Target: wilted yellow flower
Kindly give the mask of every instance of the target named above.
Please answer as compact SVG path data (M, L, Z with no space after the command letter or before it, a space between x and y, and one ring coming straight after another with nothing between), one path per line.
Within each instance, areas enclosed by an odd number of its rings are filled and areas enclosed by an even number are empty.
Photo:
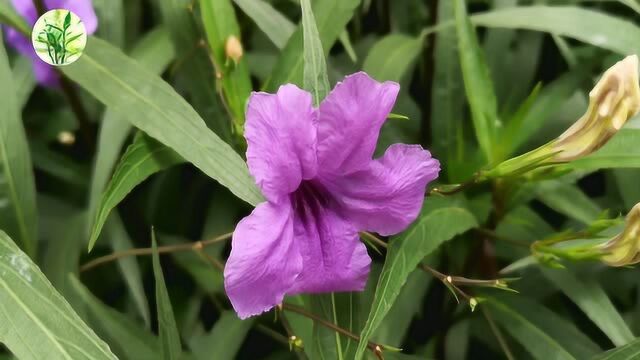
M234 61L236 65L243 56L243 48L241 42L236 36L232 35L227 38L225 45L225 53L226 57Z
M621 129L628 119L632 117L640 111L640 91L638 77L638 59L637 55L631 55L620 61L606 71L600 80L589 94L589 106L587 111L580 119L553 142L553 151L560 151L552 160L559 162L565 162L574 160L590 154L599 149L614 135Z
M627 215L623 232L607 242L601 247L605 254L600 260L611 266L626 266L640 262L640 203L635 205L631 211Z

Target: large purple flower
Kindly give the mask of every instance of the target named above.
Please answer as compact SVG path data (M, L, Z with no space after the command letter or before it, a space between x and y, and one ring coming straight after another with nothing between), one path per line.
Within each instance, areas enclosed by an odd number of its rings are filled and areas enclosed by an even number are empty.
M381 159L372 159L380 128L393 107L399 88L398 84L391 82L379 83L362 72L348 76L337 85L317 109L313 108L311 95L293 85L283 85L276 94L253 93L249 101L245 133L248 144L247 156L249 169L267 200L238 224L233 236L231 253L224 272L226 291L238 315L243 318L259 314L282 302L284 295L338 291L359 291L364 288L369 270L370 260L365 247L359 240L358 231L369 230L388 236L402 231L417 217L422 205L427 184L438 176L439 162L419 145L392 144Z
M20 53L25 56L31 58L36 79L39 83L45 86L56 86L58 83L58 76L53 67L40 60L33 48L31 40L15 29L7 26L6 31L7 42ZM92 5L91 0L43 0L47 10L58 9L66 9L71 11L77 15L83 22L86 28L87 34L93 34L97 28L98 21ZM33 26L38 18L36 9L32 0L12 0L12 3L17 12L25 19L29 26Z

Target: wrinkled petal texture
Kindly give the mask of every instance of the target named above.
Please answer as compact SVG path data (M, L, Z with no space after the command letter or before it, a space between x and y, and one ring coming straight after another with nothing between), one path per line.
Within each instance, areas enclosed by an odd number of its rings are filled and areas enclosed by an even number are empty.
M313 178L317 173L315 115L310 94L293 85L281 86L275 95L264 93L253 93L250 98L247 110L247 116L245 128L245 135L248 144L247 153L247 160L250 172L255 179L258 186L269 201L277 201L280 197L290 194L298 188L302 180Z
M365 246L359 239L358 231L350 222L338 215L326 201L330 200L307 195L297 202L294 221L294 230L295 240L299 245L303 260L303 267L301 272L289 294L306 293L316 293L338 291L361 291L365 287L371 261Z
M30 39L26 37L18 31L10 27L6 27L6 41L21 54L32 59L33 68L36 79L40 84L47 86L56 86L58 83L58 76L53 67L40 60L34 50ZM86 28L87 34L92 34L97 30L98 20L90 0L45 0L45 5L48 10L57 9L68 9L77 15L83 22ZM17 13L21 15L26 21L29 26L33 26L38 18L36 9L32 0L12 0L12 3Z
M232 250L224 270L225 288L227 294L240 319L259 314L270 309L275 305L281 303L286 292L291 288L302 269L302 259L294 237L294 231L292 210L289 201L278 204L265 202L257 206L251 214L243 219L237 226L234 232L232 240Z
M388 148L383 157L369 163L368 168L354 173L332 179L323 183L339 202L343 216L351 221L361 230L373 231L383 235L392 235L402 231L418 217L424 198L427 184L437 178L440 168L439 162L431 157L430 153L418 145L394 144Z
M364 72L360 72L347 77L335 87L321 104L319 110L318 131L318 143L317 148L319 171L325 176L332 176L356 171L367 167L372 158L376 145L381 127L391 111L395 102L399 89L399 84L392 82L380 83L371 78Z

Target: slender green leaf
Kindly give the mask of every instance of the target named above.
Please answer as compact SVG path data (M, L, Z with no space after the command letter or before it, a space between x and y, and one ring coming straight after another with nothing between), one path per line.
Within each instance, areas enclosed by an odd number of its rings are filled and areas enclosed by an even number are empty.
M295 31L295 25L288 19L267 2L262 0L234 0L234 3L244 11L268 37L279 50L286 46L288 40Z
M384 81L389 80L399 82L406 75L410 73L418 57L422 53L423 36L415 37L399 34L391 34L384 37L373 45L364 61L363 70L373 77L380 81Z
M458 143L459 137L455 135L462 130L463 110L463 86L459 61L456 32L454 28L445 28L436 34L436 41L434 51L434 69L431 102L431 128L435 156L440 159L449 159L442 163L449 169L457 158L459 162L462 156ZM454 16L454 1L438 1L438 24L453 22Z
M208 41L213 57L217 71L221 77L222 87L227 104L235 123L235 130L238 134L242 134L244 121L245 105L252 89L247 63L244 56L236 62L226 56L225 46L229 37L234 36L240 40L241 35L231 0L217 0L215 1L204 1L200 2L201 15Z
M323 1L314 1L312 5L312 9L325 57L329 52L348 22L352 17L356 8L360 3L360 0L327 0ZM301 86L303 85L303 80L304 58L300 55L303 51L303 30L301 25L291 37L283 50L275 66L270 78L264 86L265 90L273 92L282 84L291 83Z
M89 197L89 219L93 219L103 192L111 176L112 171L117 161L123 145L131 130L132 125L123 118L128 115L108 108L103 117L100 129ZM171 43L168 32L164 29L158 28L147 33L145 37L140 40L131 53L131 57L143 65L149 70L155 73L161 72L169 63L174 56L174 49ZM88 226L93 225L89 222Z
M311 7L310 0L301 0L300 2L302 13L303 41L304 41L303 53L304 57L304 88L312 94L317 107L328 93L330 89L327 72L327 68L323 50L315 20Z
M120 359L135 360L156 360L161 358L159 339L151 333L142 328L139 324L133 321L125 315L104 304L97 298L74 276L70 276L70 282L75 293L82 302L88 308L89 321L99 334L103 337L108 340L114 351Z
M470 106L474 128L478 142L486 158L490 163L495 161L496 133L501 124L497 114L497 102L493 87L483 55L482 51L478 44L475 32L466 12L466 2L462 0L454 0L455 19L458 38L458 49L466 94Z
M6 233L0 231L0 343L4 344L14 355L21 359L69 359L87 358L96 359L117 359L111 352L106 344L85 324L61 295L57 292L35 264L20 250Z
M97 35L122 49L125 43L125 23L123 0L93 0L93 5L100 25L97 30Z
M540 183L536 191L538 199L551 208L571 218L579 221L585 224L590 224L594 221L601 215L603 210L588 196L576 185L558 181L551 180Z
M22 33L26 35L30 34L31 32L30 28L26 22L15 10L12 6L9 1L0 1L0 22L10 26L18 30Z
M138 263L135 257L124 257L117 260L118 267L130 291L133 302L145 323L149 328L151 324L150 313L147 299L142 281L142 277ZM117 214L113 214L106 223L106 231L110 239L111 247L114 252L126 251L132 249L133 245L121 219Z
M16 96L18 108L22 109L26 104L31 94L35 88L36 83L31 60L25 57L20 57L15 60L13 68L13 83L16 89Z
M4 229L12 238L16 239L30 256L35 256L37 245L36 231L37 227L37 219L35 197L35 186L29 149L21 117L21 113L14 89L13 78L4 46L0 46L0 100L0 228Z
M216 87L219 83L215 78L215 70L206 47L201 46L202 36L201 31L196 22L193 11L190 7L192 0L163 0L157 2L160 9L163 21L170 33L171 39L178 55L170 73L180 79L181 74L184 78L184 87L190 102L206 123L221 139L227 141L231 140L231 123L228 117L224 112Z
M126 116L126 119L146 133L173 149L185 159L191 162L205 173L217 180L240 198L253 205L261 202L263 198L250 175L245 162L233 149L207 128L203 121L188 103L182 98L165 82L142 66L103 41L93 37L88 43L83 56L76 62L63 68L64 73L81 85L108 106Z
M514 7L478 14L472 17L474 24L482 26L533 30L547 32L557 35L570 37L592 45L611 50L624 55L640 53L640 44L637 40L640 36L640 28L628 21L597 11L571 6L524 6L522 7Z
M505 143L509 147L505 153L510 153L521 146L541 129L546 122L552 119L553 113L558 111L561 106L566 103L571 96L575 93L584 77L583 72L571 72L558 78L541 89L534 102L526 113L519 121L510 121L505 128L505 134L509 135Z
M594 357L590 360L633 360L637 359L640 355L640 339L636 339L635 341L624 346L619 347L608 351Z
M607 295L600 285L594 279L583 276L579 277L568 270L564 269L543 269L544 274L555 286L572 300L609 338L617 347L628 343L634 340L634 336L620 314L616 309Z
M93 224L90 239L89 248L93 247L110 213L126 196L132 189L153 174L185 161L171 149L156 141L143 133L139 133L132 144L128 147L115 170L112 178L104 192L101 200L98 206Z
M444 242L478 225L477 221L471 212L464 207L460 198L443 198L435 197L426 199L420 216L410 228L391 240L372 306L366 323L362 331L356 359L360 359L364 352L366 343L385 317L396 299L409 275L422 260Z
M254 322L253 319L240 320L233 311L225 311L214 325L210 332L191 339L190 346L196 359L201 360L208 360L213 358L221 360L232 360L236 358L236 355L245 339Z
M415 269L409 276L389 312L375 332L373 337L381 343L398 347L402 346L404 338L408 332L411 322L422 310L422 301L432 281L433 277L428 274L421 269Z
M640 178L640 170L636 169L617 169L612 172L619 192L626 209L629 210L639 202L640 202L640 188L637 183L637 179Z
M480 306L487 306L491 313L492 318L510 335L516 340L536 359L542 360L555 359L580 360L588 358L599 351L599 347L571 323L544 307L533 301L518 295L505 295L503 296L492 296Z
M180 339L171 303L164 279L164 277L157 250L157 245L155 237L155 233L152 229L153 265L155 284L159 332L162 349L162 359L169 360L179 360L182 351L181 348Z

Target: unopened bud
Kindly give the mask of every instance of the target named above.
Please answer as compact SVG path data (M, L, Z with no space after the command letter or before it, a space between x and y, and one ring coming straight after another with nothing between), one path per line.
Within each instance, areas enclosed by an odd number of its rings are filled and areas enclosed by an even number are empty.
M62 131L58 134L57 138L58 142L64 145L65 145L69 146L74 144L76 140L75 136L72 132L68 131Z
M587 112L567 130L557 138L551 142L517 157L505 161L499 164L492 169L483 171L481 179L520 175L534 169L545 165L569 162L588 155L596 151L606 144L624 125L628 120L640 111L640 90L638 77L638 59L637 55L631 55L620 61L606 71L589 95L590 100Z
M295 349L303 349L303 343L302 339L294 335L291 335L289 339L289 343L290 351L292 351Z
M472 312L474 312L475 309L479 303L477 299L473 297L469 299L469 305L470 307Z
M241 42L236 36L232 35L227 38L225 45L225 54L227 58L233 60L236 65L239 62L243 55L243 48Z
M635 205L626 217L624 230L618 235L604 244L602 247L604 254L600 259L606 264L617 267L631 265L640 262L640 203Z
M560 152L554 156L553 160L557 162L568 162L589 155L602 147L623 127L627 120L637 114L640 109L640 92L638 76L638 59L637 55L631 55L618 62L606 71L589 95L589 106L587 111L580 119L553 142L553 150Z

